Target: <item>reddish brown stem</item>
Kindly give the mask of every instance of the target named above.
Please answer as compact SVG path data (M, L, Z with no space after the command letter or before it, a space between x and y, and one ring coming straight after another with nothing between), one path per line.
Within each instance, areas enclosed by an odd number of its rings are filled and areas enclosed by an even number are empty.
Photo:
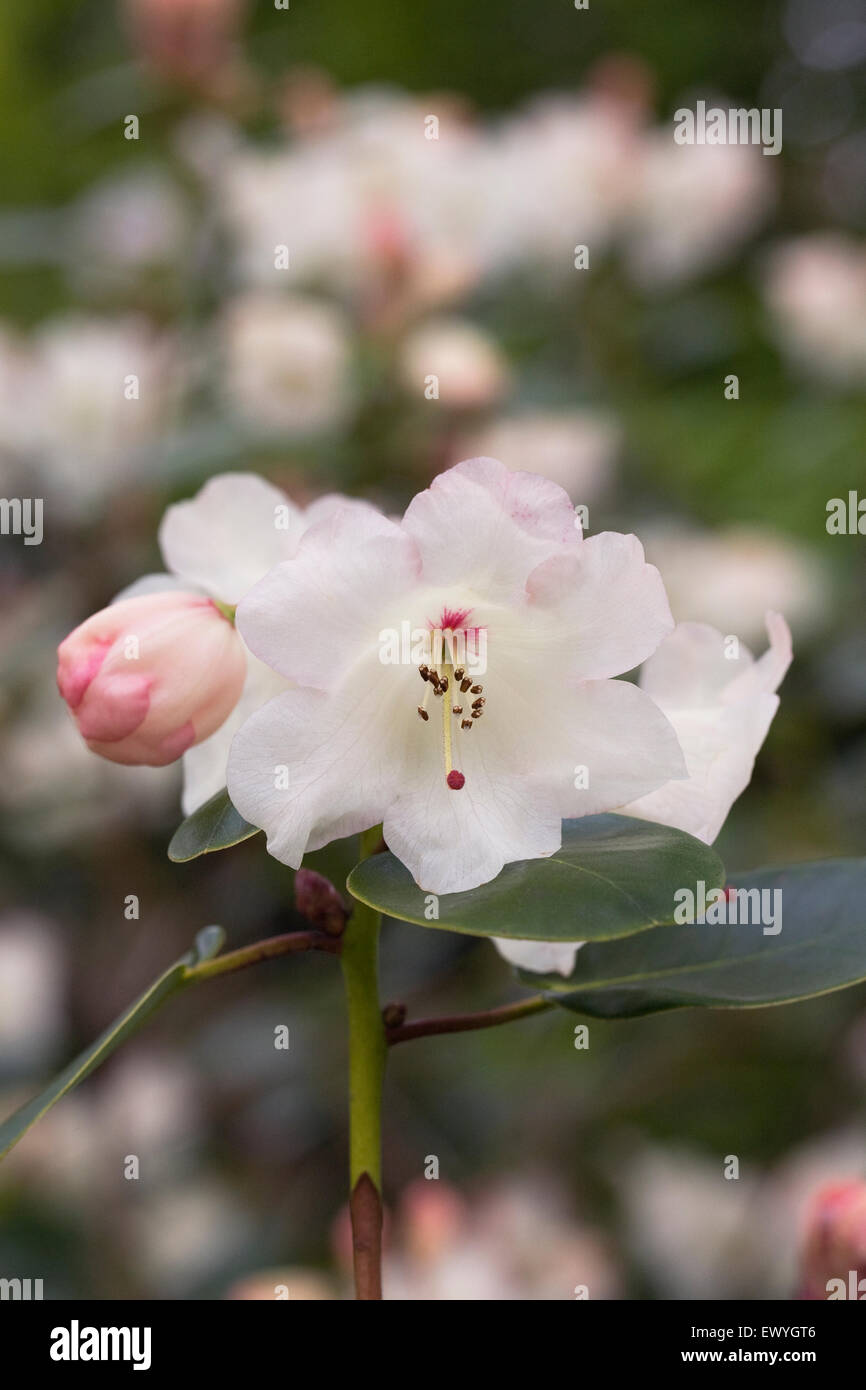
M380 1195L368 1173L364 1172L357 1181L350 1197L350 1210L353 1240L353 1255L356 1296L358 1300L382 1300L381 1267L382 1239L382 1203Z

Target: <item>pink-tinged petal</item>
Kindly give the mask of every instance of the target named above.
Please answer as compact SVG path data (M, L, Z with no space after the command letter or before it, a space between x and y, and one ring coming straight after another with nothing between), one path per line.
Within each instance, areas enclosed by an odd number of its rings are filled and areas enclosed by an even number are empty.
M166 565L178 576L224 602L235 605L268 569L294 554L306 524L301 510L280 490L255 474L227 473L211 478L194 498L169 507L163 519L158 537Z
M141 674L116 673L101 682L98 691L77 710L78 728L85 740L106 743L117 742L135 731L143 722L149 710L152 677Z
M535 474L511 471L494 459L476 458L459 464L437 477L426 491L413 498L402 523L407 533L415 538L422 558L424 580L429 584L457 587L483 594L489 601L499 602L520 597L529 574L546 559L562 551L580 546L580 532L575 527L575 510L566 493L559 486Z
M540 974L557 973L566 978L573 974L577 952L583 943L563 942L547 942L498 938L492 938L492 942L501 956L516 968Z
M94 641L90 647L77 653L70 651L68 657L61 655L57 676L58 688L62 697L74 711L80 704L88 687L100 669L111 646L113 639L105 638Z
M590 537L568 555L556 556L542 563L528 578L527 589L530 603L547 621L553 619L567 642L567 668L574 679L597 679L624 674L643 662L675 627L659 570L646 562L642 545L635 536L609 532Z
M237 626L250 649L266 664L297 683L324 689L333 687L362 657L378 651L378 635L383 625L382 615L396 606L397 615L409 617L405 599L417 581L419 561L415 544L397 525L374 510L341 507L305 534L296 557L274 568L247 595L237 609Z

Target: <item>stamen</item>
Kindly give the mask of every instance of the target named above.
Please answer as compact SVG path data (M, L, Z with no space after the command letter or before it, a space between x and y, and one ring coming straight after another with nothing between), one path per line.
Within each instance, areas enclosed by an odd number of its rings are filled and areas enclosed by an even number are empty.
M472 678L466 675L465 665L455 665L455 627L459 627L458 637L463 631L463 622L469 613L447 611L448 621L436 627L431 624L435 666L424 663L417 668L425 686L423 700L416 710L423 723L430 722L427 706L431 688L434 696L441 698L452 688L462 696L469 690L476 697L481 697L483 686L479 684L472 685ZM468 732L472 727L474 721L481 717L485 699L477 698L473 701L468 717L464 717L464 704L453 696L448 700L442 699L442 744L446 783L450 790L461 790L465 784L465 774L453 766L453 738L451 724L452 715L457 719L456 730Z

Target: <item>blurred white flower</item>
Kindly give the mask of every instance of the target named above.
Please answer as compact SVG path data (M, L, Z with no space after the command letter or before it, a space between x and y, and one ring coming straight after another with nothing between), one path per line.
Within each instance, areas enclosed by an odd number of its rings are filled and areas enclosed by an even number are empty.
M47 919L28 912L9 912L0 917L0 1053L4 1067L35 1067L51 1060L64 1030L63 981L63 965L57 931Z
M221 162L212 190L236 248L242 281L271 289L278 282L307 285L320 281L360 302L385 292L406 304L437 304L471 285L478 276L486 227L495 203L488 189L490 167L488 145L446 98L435 101L436 138L428 138L430 110L418 99L398 92L362 89L332 101L325 127L305 131L289 146L265 151L243 145ZM275 249L288 247L289 267L275 271Z
M2 756L5 774L0 783L0 805L8 817L7 837L16 844L51 846L79 842L88 834L97 834L118 824L163 824L177 796L177 774L173 768L128 768L94 756L84 744L56 691L46 686L3 731Z
M413 330L404 342L401 353L401 372L406 388L422 400L430 377L436 377L439 401L448 409L473 409L488 406L504 393L508 383L508 369L505 359L493 339L481 329L468 321L456 319L429 320Z
M620 429L612 417L590 410L536 411L494 420L488 427L459 446L459 457L484 456L498 458L512 471L526 469L551 479L565 489L576 504L589 504L605 491L612 479L616 454L620 438Z
M574 1300L577 1287L583 1284L592 1300L617 1297L620 1275L600 1234L577 1221L547 1175L479 1190L470 1203L444 1181L413 1183L402 1195L396 1219L395 1237L386 1251L383 1275L384 1296L391 1300L428 1301Z
M166 1297L182 1297L189 1288L224 1271L225 1267L239 1259L254 1239L255 1229L251 1215L229 1187L213 1177L197 1175L194 1179L154 1190L144 1189L138 1206L130 1219L129 1232L134 1258L149 1281Z
M626 1221L626 1238L661 1296L670 1299L764 1299L797 1297L799 1281L798 1264L815 1195L826 1184L866 1177L866 1145L860 1131L837 1131L824 1134L796 1148L772 1168L725 1180L723 1161L685 1150L645 1145L624 1163L617 1179Z
M133 317L106 319L73 315L48 322L12 349L12 386L0 399L2 435L27 464L36 469L46 489L46 508L77 518L105 496L134 481L144 467L145 448L166 424L181 387L170 341L154 331L144 319Z
M326 302L304 297L251 294L229 303L220 326L224 389L230 405L255 431L305 435L332 429L342 421L350 404L350 346L346 323L338 310Z
M148 1168L148 1177L152 1179L157 1171L173 1176L178 1149L191 1147L200 1134L202 1123L194 1070L182 1059L155 1051L138 1049L122 1053L110 1070L95 1098L97 1111L94 1122L98 1127L100 1148L111 1155L111 1162L119 1162L125 1154L135 1154Z
M818 378L844 384L861 383L866 379L866 245L834 232L823 232L791 240L776 247L767 260L763 289L775 336L781 349L789 359Z
M665 126L647 135L645 146L633 169L633 199L626 225L626 261L638 282L650 288L671 285L713 268L734 254L764 219L774 198L774 178L771 163L756 146L736 144L710 146L675 144L671 127Z
M262 1270L243 1276L226 1290L224 1297L229 1300L256 1301L270 1301L285 1299L292 1301L312 1301L335 1300L339 1297L335 1287L327 1277L313 1269L302 1267L287 1267Z
M725 633L736 634L749 644L763 637L765 612L769 609L784 612L796 636L808 634L823 620L827 607L828 581L822 566L807 548L777 532L762 528L744 526L713 532L679 528L644 528L647 556L661 571L675 620L705 622Z
M187 207L178 188L157 165L110 176L89 189L72 208L68 252L68 272L84 286L122 283L136 272L175 263L182 252L189 230Z
M493 137L495 184L489 191L495 207L499 233L494 260L510 266L521 261L548 265L557 275L574 275L575 246L584 245L595 255L609 240L632 197L636 175L635 161L641 153L639 124L633 107L592 96L570 97L546 94L503 124Z

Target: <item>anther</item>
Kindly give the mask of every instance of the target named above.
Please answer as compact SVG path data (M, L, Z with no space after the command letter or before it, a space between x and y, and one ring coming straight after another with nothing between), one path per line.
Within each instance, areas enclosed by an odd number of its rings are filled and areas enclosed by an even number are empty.
M471 719L461 720L461 727L463 730L467 730L471 729L472 725Z
M468 677L461 680L460 685L460 690L464 693L470 689L471 681Z
M479 710L485 705L486 701L484 697L480 697L472 702L472 710Z
M480 683L475 685L471 686L471 693L476 695L480 695L483 691L483 687Z
M441 679L440 684L440 689L444 692L448 690L449 686L449 678L446 676Z
M453 714L457 715L461 715L463 712L463 707L459 705L453 705L452 710Z
M429 715L427 711L419 705L418 709L418 713L422 720L427 721L429 720Z
M422 680L427 681L430 677L430 672L429 668L426 664L422 664L419 668L419 672L421 676Z
M483 714L483 710L479 709L472 709L471 715L472 719L477 719L481 718Z
M461 681L465 675L464 668L460 667L454 671L454 675L455 681Z

